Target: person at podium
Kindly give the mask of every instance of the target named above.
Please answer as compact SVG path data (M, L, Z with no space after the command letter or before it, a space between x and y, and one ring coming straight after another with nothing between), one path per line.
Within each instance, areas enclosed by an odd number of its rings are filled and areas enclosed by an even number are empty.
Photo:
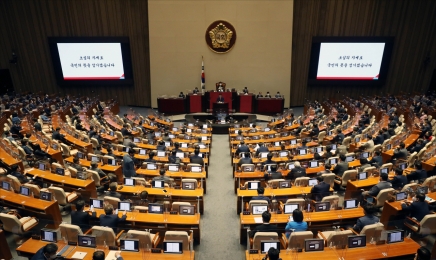
M199 92L199 90L197 86L193 91L193 94L198 94Z
M246 95L250 92L248 92L248 88L246 86L243 90L244 95Z
M224 97L220 94L218 97L216 102L219 103L224 103Z
M182 91L181 93L180 91L179 98L185 98L185 96Z

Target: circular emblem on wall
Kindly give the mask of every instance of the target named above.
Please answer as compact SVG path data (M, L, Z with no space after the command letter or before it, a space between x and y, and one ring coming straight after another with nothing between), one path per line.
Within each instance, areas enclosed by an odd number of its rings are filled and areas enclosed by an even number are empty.
M218 20L209 25L206 31L205 39L208 46L211 50L217 53L226 53L230 51L234 45L236 41L236 33L235 29L231 24L226 21Z

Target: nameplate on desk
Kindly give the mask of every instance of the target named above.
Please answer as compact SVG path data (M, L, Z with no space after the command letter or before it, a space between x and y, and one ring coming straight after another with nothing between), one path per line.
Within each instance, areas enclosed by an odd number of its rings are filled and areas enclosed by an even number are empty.
M240 189L241 190L246 190L246 187L245 186L241 186Z
M161 249L159 248L152 248L151 251L151 253L161 253Z
M258 250L256 249L250 249L249 252L249 254L258 254Z
M171 211L170 214L175 215L179 214L178 213L177 211Z
M39 240L42 238L38 235L34 234L33 233L31 237L33 237L31 238L35 240Z
M109 250L115 250L115 251L120 249L117 247L119 246L109 246Z
M250 211L243 211L243 215L250 215Z
M68 245L73 246L77 246L77 242L73 241L68 241ZM118 250L118 249L117 248L117 250Z

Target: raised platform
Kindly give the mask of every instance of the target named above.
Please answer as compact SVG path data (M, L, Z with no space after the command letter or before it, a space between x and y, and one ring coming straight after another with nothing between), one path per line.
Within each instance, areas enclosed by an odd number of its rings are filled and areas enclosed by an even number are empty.
M230 123L217 123L215 122L216 118L213 114L207 113L196 113L192 114L186 114L184 119L185 119L187 123L194 123L198 121L199 122L210 123L212 127L212 133L215 134L227 134L229 133L229 129L232 124ZM245 122L252 123L256 123L257 121L257 115L244 113L236 113L231 115L227 116L232 117L234 121L241 122L245 120L247 121ZM174 117L173 116L173 121L176 121Z

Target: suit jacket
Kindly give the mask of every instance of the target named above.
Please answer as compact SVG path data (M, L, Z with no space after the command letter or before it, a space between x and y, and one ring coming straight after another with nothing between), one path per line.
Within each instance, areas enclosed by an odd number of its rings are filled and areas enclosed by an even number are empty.
M121 200L122 200L124 199L122 194L119 193L115 191L110 191L105 195L108 196L118 198Z
M302 167L295 167L288 173L286 178L289 179L294 180L299 177L306 177L306 169Z
M133 159L127 154L123 156L123 175L126 177L135 177L136 175L134 163Z
M382 157L383 156L375 156L368 162L372 165L379 167L383 164Z
M240 159L238 163L239 167L240 166L243 164L253 164L252 158L246 158L244 157Z
M119 219L118 215L111 215L101 214L99 218L100 222L100 226L102 226L111 227L114 231L116 235L117 233L117 231L116 230L119 222L124 222L126 219L126 215L124 215L120 218Z
M377 135L378 136L374 139L374 143L375 145L382 144L383 144L384 140L384 136L382 135Z
M337 164L334 168L332 172L336 174L338 176L342 177L342 176L347 169L348 171L349 167L348 162L341 162Z
M277 227L276 225L272 225L268 223L264 223L256 227L252 230L250 231L249 235L252 239L256 233L257 232L278 232Z
M200 164L200 165L204 166L204 162L203 158L197 155L192 155L190 158L190 163Z
M407 159L408 155L408 151L405 149L402 149L398 150L394 150L394 154L393 154L392 158L403 159Z
M222 98L218 97L217 100L217 102L224 102L224 97L220 97Z
M88 214L88 212L78 211L72 211L71 214L71 224L79 226L83 232L87 231L90 228L89 221L91 219L91 215Z
M257 195L259 196L255 196L250 199L253 200L264 200L268 201L269 204L271 202L269 197L268 197L261 195Z
M409 181L413 180L417 180L420 182L418 183L423 183L424 181L427 177L427 172L423 169L419 170L416 170L412 172L408 175L407 174L407 178Z
M429 206L427 202L413 201L415 202L411 203L408 207L406 204L402 204L402 209L410 212L410 216L411 218L415 218L418 220L416 221L421 221L426 215L430 213Z
M390 181L392 185L392 188L397 189L395 190L401 189L408 183L407 178L406 176L402 175L395 175L393 179Z
M166 150L166 146L164 145L157 145L157 146L156 150L159 151L165 151Z
M63 135L56 131L55 130L52 134L52 138L56 140L60 140L62 141L64 137Z
M241 146L237 148L236 153L238 155L241 153L250 152L250 150L248 146L246 145L241 145Z
M336 143L342 143L343 139L344 141L345 135L342 133L337 134L333 139L333 142Z
M311 192L313 198L317 201L321 201L324 197L329 195L330 193L330 185L324 182L320 182L320 183L312 187Z
M380 182L371 188L368 192L368 194L374 197L376 197L379 193L380 191L384 189L391 188L392 186L393 185L389 182L385 181L380 181Z
M270 176L269 174L269 179L282 179L283 177L281 173L279 172L271 172Z
M29 260L47 260L47 259L44 254L43 251L45 246L43 247L36 252L36 254Z
M375 216L371 215L366 215L358 219L356 224L354 225L353 229L357 231L361 231L366 225L376 224L375 223L379 222L379 218Z
M260 154L258 153L265 152L269 152L269 149L267 147L263 146L262 146L258 148L256 152L256 156Z

